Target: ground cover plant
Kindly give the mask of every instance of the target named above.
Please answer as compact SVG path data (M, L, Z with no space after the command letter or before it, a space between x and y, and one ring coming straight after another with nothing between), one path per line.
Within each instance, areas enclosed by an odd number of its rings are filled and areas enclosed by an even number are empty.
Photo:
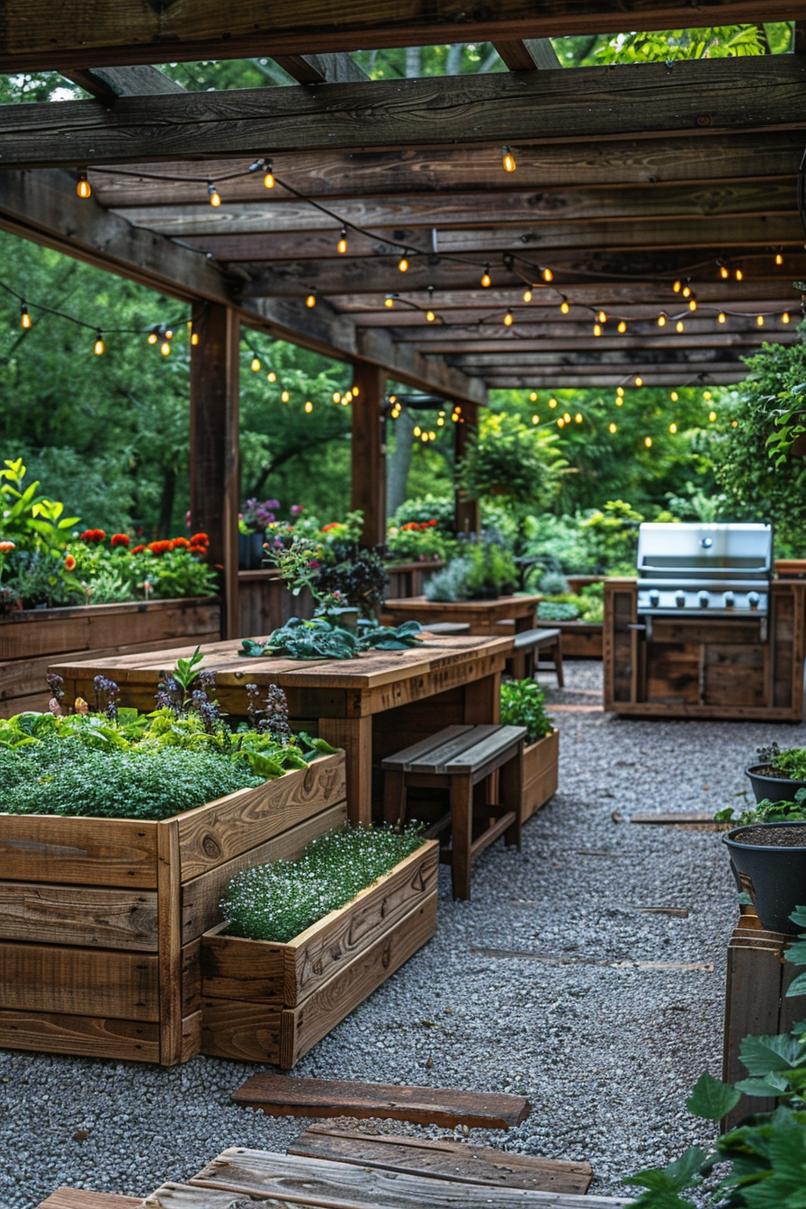
M174 671L159 684L154 712L146 713L118 706L119 686L104 676L95 677L95 710L79 697L73 713L63 711L61 678L50 676L52 696L48 713L25 712L0 721L0 806L5 813L153 819L161 819L303 767L318 755L335 750L322 740L291 734L284 696L276 686L269 687L264 701L256 685L247 685L244 711L250 722L229 726L214 698L214 675L204 670L198 649L192 658L179 661Z
M566 590L550 594L538 604L537 615L539 619L549 621L577 620L589 624L602 624L604 616L604 583L595 583L583 587L577 594ZM541 583L542 590L548 578L547 575Z
M503 724L525 726L527 730L527 741L531 743L553 732L555 728L553 720L545 713L545 693L535 680L530 679L504 681L501 686L500 699L500 719Z
M288 942L330 912L343 906L421 846L423 842L422 827L411 825L400 831L387 827L346 827L326 834L312 841L298 860L281 860L242 871L229 882L220 906L230 934L257 940Z

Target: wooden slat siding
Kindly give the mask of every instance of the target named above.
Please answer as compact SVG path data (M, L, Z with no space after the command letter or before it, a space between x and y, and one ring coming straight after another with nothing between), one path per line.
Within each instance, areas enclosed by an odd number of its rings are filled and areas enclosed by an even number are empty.
M524 745L523 756L523 781L521 791L520 819L522 823L528 819L554 796L558 785L559 759L559 731L555 730L550 734L533 743Z
M182 996L183 978L181 936L180 903L181 868L180 863L180 836L178 819L174 818L158 823L158 891L159 897L158 920L159 947L158 960L158 985L160 1040L160 1063L165 1066L175 1065L180 1059L182 1048Z
M138 1197L132 1197L63 1187L58 1189L39 1205L37 1209L142 1209L142 1199Z
M138 889L157 889L157 823L148 821L0 814L0 878L88 886L114 886Z
M134 1020L122 1020L89 1015L35 1012L26 1009L14 1010L0 1010L0 1048L150 1062L159 1063L159 1030L157 1023Z
M4 942L0 944L0 1008L7 1010L97 1016L123 1020L157 1021L159 1015L157 961L153 955L118 951Z
M418 1123L444 1125L450 1128L462 1123L472 1127L506 1129L525 1121L531 1107L525 1098L498 1093L476 1092L436 1087L373 1084L357 1081L291 1077L262 1073L253 1076L233 1094L232 1100L241 1105L258 1108L271 1115L336 1116L399 1119Z
M168 642L173 638L185 637L189 643L193 631L209 631L217 629L218 602L207 598L185 598L176 600L58 608L43 610L27 610L0 621L0 659L5 660L66 651L91 650L97 647L115 647L132 643L141 639L148 642L161 638Z
M340 754L320 757L304 769L295 770L253 789L246 789L176 817L182 882L189 881L219 864L261 844L300 822L346 799L344 757Z
M565 71L440 77L320 85L315 88L242 89L236 117L225 91L119 99L110 110L92 101L62 101L59 127L55 128L46 102L5 105L0 130L0 156L7 167L134 163L140 160L169 161L257 154L268 146L275 152L340 148L356 151L451 144L555 141L559 129L568 140L622 137L688 136L699 130L744 132L800 126L806 121L803 55L775 55L739 60L682 61L670 66L658 63ZM598 90L608 95L608 105L590 106L590 95Z
M424 1175L392 1172L350 1164L249 1150L239 1147L226 1150L191 1181L191 1185L231 1191L262 1198L275 1196L282 1201L284 1189L292 1188L299 1204L337 1206L341 1209L434 1209L566 1209L611 1209L631 1203L625 1200L461 1183L454 1185L449 1181Z
M263 1001L268 1007L298 1005L378 936L384 934L420 900L436 890L438 870L438 843L431 841L405 859L391 872L358 894L350 903L330 913L287 944L248 940L222 935L227 925L222 925L202 940L203 995L205 999L216 998Z
M155 892L54 885L49 884L0 881L0 939L104 948L127 949L149 952L157 950L157 896Z
M589 1163L548 1159L442 1139L436 1141L385 1134L373 1134L330 1127L322 1124L313 1124L288 1148L287 1153L301 1157L325 1159L400 1172L424 1175L459 1183L488 1184L517 1188L568 1193L586 1193L592 1179L592 1169Z
M21 0L8 0L0 40L0 71L47 70L91 65L100 61L111 64L148 63L165 59L190 61L208 58L320 53L461 41L487 41L617 32L625 28L662 29L688 27L694 19L699 25L751 22L759 18L758 0L701 0L695 12L681 0L602 0L598 3L555 0L542 4L538 10L523 0L497 0L476 15L457 5L444 5L436 13L430 4L352 3L340 12L337 24L327 3L311 3L302 11L289 0L273 4L269 14L263 4L253 0L225 13L211 0L177 10L135 6L90 14L79 0L69 0L56 10L39 0L25 5ZM802 16L800 0L765 0L764 20L785 20Z
M203 1004L202 1023L201 1052L208 1056L233 1059L241 1061L271 1063L278 1066L280 1061L281 1010L268 1010L264 1004L254 1002L227 1000L210 1000Z
M219 903L225 887L236 873L251 866L283 859L296 859L312 839L344 824L347 818L346 800L328 807L318 814L270 840L258 845L182 885L182 942L185 946L215 924L220 918Z

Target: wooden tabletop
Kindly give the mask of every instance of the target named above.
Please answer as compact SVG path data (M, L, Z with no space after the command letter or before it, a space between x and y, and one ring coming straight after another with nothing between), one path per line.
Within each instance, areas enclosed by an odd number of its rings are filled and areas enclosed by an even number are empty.
M508 655L513 647L513 637L459 636L432 636L414 647L399 651L372 651L351 660L295 660L283 657L247 658L239 656L240 640L231 640L201 645L205 669L215 671L218 685L238 686L253 681L259 684L270 682L284 687L343 688L369 691L390 682L426 675L473 661L481 655ZM186 646L155 651L77 661L73 660L51 664L51 668L67 679L87 680L100 673L122 684L155 684L163 673L171 670L179 658L189 658L196 647Z
M426 613L459 609L482 614L493 611L500 611L510 616L516 611L530 612L534 610L544 597L540 595L519 594L480 599L449 601L430 600L423 596L419 596L385 600L384 610L389 612Z

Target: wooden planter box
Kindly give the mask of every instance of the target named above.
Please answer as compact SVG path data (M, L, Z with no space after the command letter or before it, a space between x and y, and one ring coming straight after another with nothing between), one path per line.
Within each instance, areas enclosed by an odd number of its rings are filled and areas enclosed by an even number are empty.
M603 659L603 623L591 623L579 621L565 621L555 622L538 620L538 625L561 630L561 649L563 658L576 659Z
M559 731L555 729L552 733L524 747L523 758L523 775L521 799L521 823L525 822L541 807L549 801L556 791L558 783L559 741Z
M296 857L310 840L346 819L344 755L338 752L255 788L248 788L163 821L0 814L0 1047L152 1062L171 1067L199 1052L201 1041L200 937L221 917L218 905L225 884L240 869L282 857Z
M215 641L220 638L220 604L214 598L185 598L181 599L20 611L0 619L0 716L6 717L26 709L46 709L49 695L45 678L49 665L68 655L81 653L82 659L162 649L174 639L182 639L182 645Z
M287 944L227 936L225 923L207 932L202 939L203 1052L213 1056L275 1064L289 1070L296 1062L430 939L436 930L438 843L432 839L343 907L327 915Z

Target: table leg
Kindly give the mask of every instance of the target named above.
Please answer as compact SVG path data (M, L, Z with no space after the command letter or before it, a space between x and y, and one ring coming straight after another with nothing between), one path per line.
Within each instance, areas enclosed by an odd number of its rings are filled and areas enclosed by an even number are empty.
M454 898L469 900L471 896L471 882L473 823L473 788L470 776L453 775L450 780L452 890Z
M345 748L348 816L351 823L366 825L372 823L372 716L356 718L320 718L318 724L319 735L334 746Z
M500 697L501 671L464 685L464 722L471 725L486 724L498 724L500 716Z

